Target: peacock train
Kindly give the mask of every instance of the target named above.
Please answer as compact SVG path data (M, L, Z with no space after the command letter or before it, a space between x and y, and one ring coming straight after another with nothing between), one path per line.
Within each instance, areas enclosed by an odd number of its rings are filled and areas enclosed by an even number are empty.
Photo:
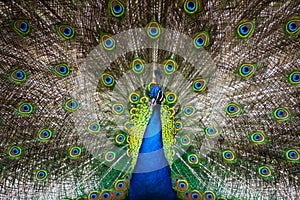
M48 1L32 0L26 1L0 1L0 199L95 200L298 200L300 196L300 12L300 2L296 0L181 0L177 1L143 0L52 0Z

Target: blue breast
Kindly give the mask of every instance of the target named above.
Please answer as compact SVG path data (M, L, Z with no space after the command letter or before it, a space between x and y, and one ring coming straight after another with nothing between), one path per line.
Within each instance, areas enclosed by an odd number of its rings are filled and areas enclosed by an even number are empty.
M170 176L170 167L167 160L166 160L163 148L161 125L160 112L160 105L156 105L153 109L151 117L147 126L139 153L130 184L129 200L145 200L149 199L154 200L170 200L176 199L176 194L172 188L172 184Z

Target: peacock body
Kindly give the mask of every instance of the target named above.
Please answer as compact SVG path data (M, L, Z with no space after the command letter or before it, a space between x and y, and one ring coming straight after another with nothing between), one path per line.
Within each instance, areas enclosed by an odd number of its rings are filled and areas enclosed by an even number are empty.
M296 0L207 0L161 1L150 0L68 1L31 1L0 1L1 26L0 79L1 87L0 128L0 199L131 199L143 200L150 199L201 199L205 200L240 199L251 199L283 200L300 198L300 90L300 39L300 2Z

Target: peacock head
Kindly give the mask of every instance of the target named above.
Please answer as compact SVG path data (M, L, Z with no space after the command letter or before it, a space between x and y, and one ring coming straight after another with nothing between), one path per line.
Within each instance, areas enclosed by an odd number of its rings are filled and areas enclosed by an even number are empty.
M162 103L164 99L164 95L162 90L160 86L158 85L152 85L150 89L150 96L151 102L151 106L153 106L157 104L161 104Z

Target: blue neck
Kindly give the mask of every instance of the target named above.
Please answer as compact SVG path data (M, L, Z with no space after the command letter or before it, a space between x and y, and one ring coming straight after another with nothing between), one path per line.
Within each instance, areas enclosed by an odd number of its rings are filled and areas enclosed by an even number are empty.
M170 175L170 168L168 162L165 157L164 152L162 138L161 124L160 113L160 105L154 106L152 114L146 129L138 157L130 183L129 200L145 200L149 199L153 200L157 199L162 200L172 200L176 199L176 195L172 187Z

